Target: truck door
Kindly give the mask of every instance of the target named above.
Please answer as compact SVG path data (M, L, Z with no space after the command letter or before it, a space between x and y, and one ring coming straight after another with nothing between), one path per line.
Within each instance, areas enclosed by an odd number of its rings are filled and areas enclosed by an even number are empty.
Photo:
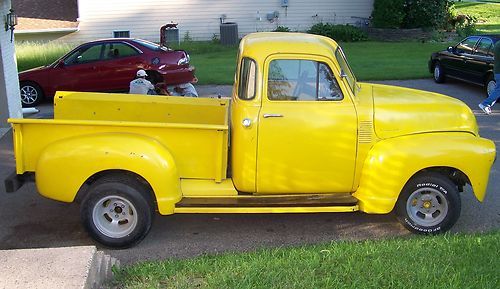
M259 115L257 158L257 192L261 194L351 192L354 174L357 138L357 117L354 105L346 87L342 85L339 73L330 60L312 56L276 55L268 58L264 65L262 105Z

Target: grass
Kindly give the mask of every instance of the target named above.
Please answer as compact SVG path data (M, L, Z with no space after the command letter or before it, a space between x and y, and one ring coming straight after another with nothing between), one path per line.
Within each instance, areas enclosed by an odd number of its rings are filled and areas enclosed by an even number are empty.
M140 263L115 271L116 275L115 281L110 286L117 288L403 288L407 289L416 288L500 288L500 253L500 232L493 232L482 235L444 235L432 237L414 237L406 239L399 239L368 241L341 241L328 244L290 248L264 249L247 253L230 253L212 256L205 256L184 260L170 260Z
M455 7L458 12L462 14L468 14L477 17L478 19L477 29L479 33L486 34L500 34L500 1L493 1L491 0L487 2L483 2L469 1L455 2Z
M16 43L16 49L17 63L18 71L23 71L32 68L47 65L53 62L63 55L71 50L78 45L52 42L45 44L24 42L22 43Z

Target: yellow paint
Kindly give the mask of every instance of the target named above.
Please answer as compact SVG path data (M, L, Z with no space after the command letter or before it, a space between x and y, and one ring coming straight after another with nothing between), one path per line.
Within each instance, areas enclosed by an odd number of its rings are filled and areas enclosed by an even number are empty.
M184 207L180 208L178 207L174 209L174 213L253 213L257 214L264 213L322 213L345 212L354 212L360 210L356 204L355 206L346 206L324 207L241 207L237 208L221 207L212 207L196 208Z
M161 214L184 213L273 213L350 212L359 210L369 213L387 213L392 210L404 185L414 175L425 168L446 167L460 170L470 179L474 193L481 202L484 198L490 169L495 157L495 143L479 137L477 123L470 109L460 101L437 94L402 88L362 83L352 86L346 78L340 76L341 68L334 55L338 46L332 39L319 36L291 33L257 33L246 36L241 42L231 104L231 161L232 179L227 178L229 101L222 99L190 98L117 94L59 92L55 98L55 120L12 119L17 173L35 172L38 189L43 196L67 202L73 201L78 190L89 177L105 170L127 170L142 176L153 188ZM303 59L323 62L330 67L344 95L343 100L314 102L270 101L267 97L267 73L270 62L275 59ZM359 201L359 206L333 207L308 207L198 208L174 207L182 197L242 197L239 192L269 196L311 193L352 193ZM243 57L254 59L257 70L255 99L240 100L237 94L240 64ZM282 114L283 118L263 118L265 113Z
M235 188L233 184L231 179L226 179L220 183L216 183L212 180L188 179L181 179L181 187L183 197L188 197L213 196L211 197L220 196L237 196L238 193Z

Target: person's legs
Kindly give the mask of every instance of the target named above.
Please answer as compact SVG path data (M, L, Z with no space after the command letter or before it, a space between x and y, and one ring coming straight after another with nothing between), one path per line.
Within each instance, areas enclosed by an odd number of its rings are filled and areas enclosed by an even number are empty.
M500 74L495 74L495 77L496 85L494 89L490 94L481 104L482 105L486 107L490 107L494 105L496 101L500 98Z

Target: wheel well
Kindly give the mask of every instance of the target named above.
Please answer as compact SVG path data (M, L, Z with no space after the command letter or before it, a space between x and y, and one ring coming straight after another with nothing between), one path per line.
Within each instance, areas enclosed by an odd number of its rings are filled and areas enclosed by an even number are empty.
M470 180L469 179L466 174L459 170L455 168L449 167L430 167L421 170L414 174L410 179L422 173L432 172L439 173L448 177L457 187L459 191L459 192L463 192L463 189L466 184L471 184Z
M75 198L75 202L80 203L84 200L88 192L89 187L96 181L104 177L109 177L114 175L122 177L126 176L136 180L147 188L149 192L149 196L150 200L154 203L155 210L157 210L157 206L156 199L154 192L150 184L141 176L133 172L125 170L107 170L96 173L88 178L80 188Z

